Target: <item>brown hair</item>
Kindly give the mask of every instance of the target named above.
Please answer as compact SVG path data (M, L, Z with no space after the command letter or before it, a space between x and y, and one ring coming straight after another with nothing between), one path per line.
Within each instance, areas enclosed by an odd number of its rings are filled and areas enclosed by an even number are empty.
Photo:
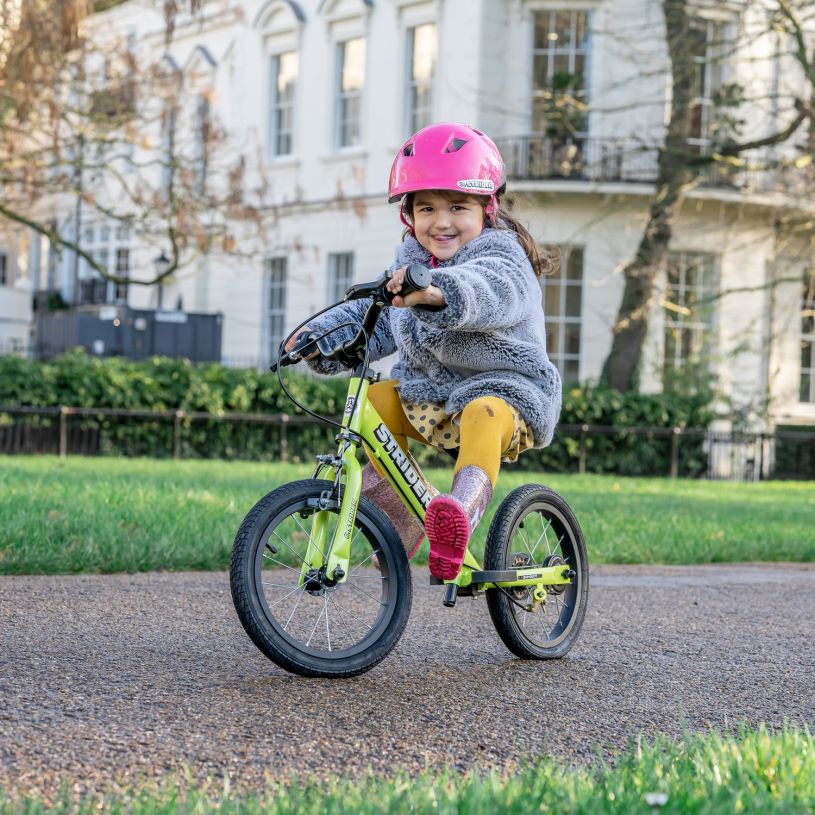
M514 217L500 204L500 196L503 191L503 186L496 196L498 203L498 210L494 217L493 228L508 230L515 233L530 262L533 270L537 276L553 274L560 266L560 253L555 249L545 248L538 243L524 225ZM433 190L448 200L464 195L469 198L474 198L478 200L486 214L486 207L489 202L488 196L466 194L451 190ZM415 193L407 193L403 199L401 206L402 213L407 221L413 223L412 215ZM407 226L402 235L403 241L413 230Z

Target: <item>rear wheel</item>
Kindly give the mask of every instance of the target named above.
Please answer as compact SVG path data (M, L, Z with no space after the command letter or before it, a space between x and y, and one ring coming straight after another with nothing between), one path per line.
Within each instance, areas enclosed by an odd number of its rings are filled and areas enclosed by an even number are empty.
M242 625L258 648L275 663L289 671L306 676L341 677L362 673L380 662L398 642L407 621L412 598L411 577L404 549L389 519L365 497L361 497L357 511L347 578L341 583L333 580L321 570L310 570L304 580L301 576L310 546L315 546L311 527L317 512L326 512L326 546L332 541L338 520L339 506L333 496L333 482L312 479L283 485L260 500L248 514L237 534L233 548L230 578L233 600Z
M522 658L550 659L563 657L572 647L580 632L588 599L588 561L582 531L568 504L558 494L543 486L530 484L518 488L509 494L495 513L488 535L485 551L485 569L502 570L535 566L563 565L575 573L570 584L549 587L544 603L534 604L531 589L524 587L501 589L489 589L486 593L490 615L501 639L513 653Z

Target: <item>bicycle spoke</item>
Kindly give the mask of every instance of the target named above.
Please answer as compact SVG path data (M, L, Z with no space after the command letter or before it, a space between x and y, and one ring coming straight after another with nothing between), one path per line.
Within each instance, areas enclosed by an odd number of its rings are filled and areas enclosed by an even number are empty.
M278 564L284 568L289 570L300 576L300 570L292 567L274 558L269 557L264 554L263 558L267 558L273 562Z
M340 605L338 601L334 600L333 602L337 607L339 609L357 620L370 631L373 631L373 627L367 623L360 617L344 607Z
M314 542L311 535L304 527L296 516L290 516L299 527L306 536L308 540L308 546L306 551L308 552L308 548L312 545L315 547L320 554L324 562L325 558L325 555L321 548Z
M331 645L330 630L328 612L328 595L326 594L324 598L325 602L325 610L326 630L326 634L329 653L332 650Z
M528 553L532 558L532 552L529 546L528 539L526 538L525 529L519 526L518 530Z
M547 523L545 527L543 525L543 515L539 511L538 516L541 520L542 531L535 545L531 554L534 556L534 552L539 545L542 539L546 540L547 552L548 556L552 554L549 544L547 533L548 529L551 528L551 518L547 519Z
M370 560L372 560L374 554L373 549L370 554L362 561L358 564L350 571L349 576L350 577L352 576Z
M300 602L305 594L305 587L302 587L302 591L295 604L283 629L284 632L287 631L289 625L298 607Z
M326 597L327 596L336 610L337 616L348 634L350 643L353 643L353 635L349 627L345 618L340 612L340 607L334 598L332 594L327 593Z
M289 597L296 592L302 588L297 586L282 597L277 600L269 606L270 610L281 603Z
M312 639L322 617L323 611L321 610L319 614L309 637L305 644L307 648L310 645Z
M301 563L305 564L304 558L297 553L287 541L279 536L275 530L272 530L271 534L273 534L295 557L295 558L299 559Z
M374 602L381 606L386 605L379 600L350 581L346 581L346 585L347 585L367 597Z

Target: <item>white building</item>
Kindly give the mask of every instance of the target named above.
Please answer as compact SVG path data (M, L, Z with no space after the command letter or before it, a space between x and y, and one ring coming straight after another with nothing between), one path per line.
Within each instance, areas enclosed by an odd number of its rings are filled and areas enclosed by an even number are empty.
M433 120L460 120L482 129L498 142L506 160L516 212L542 242L563 247L562 271L543 282L552 357L568 381L597 378L606 354L623 286L620 269L636 252L654 191L656 156L669 112L667 61L662 4L656 0L258 0L243 3L209 0L197 17L178 19L170 47L165 48L164 20L153 4L131 0L90 20L96 29L116 33L140 53L181 73L193 148L201 109L226 132L231 154L244 156L246 188L265 188L274 222L261 242L248 230L235 232L249 260L211 254L175 276L161 291L103 285L104 298L146 308L182 302L186 310L224 312L223 356L236 363L264 364L272 359L282 336L311 313L339 298L349 282L373 278L390 263L401 232L397 208L384 200L391 159L408 134ZM660 390L665 373L700 352L711 360L723 394L759 413L769 404L771 424L815 424L815 330L812 318L802 317L803 282L811 267L810 234L787 227L811 214L802 171L757 171L715 175L688 193L675 226L668 272L653 305L641 376L643 389ZM763 33L762 2L700 2L693 43L698 55L696 145L704 153L716 124L714 97L726 83L739 82L752 102L742 109L746 138L766 136L790 120L784 101L793 92L809 98L801 75L776 34ZM11 313L26 322L30 289L57 287L70 302L87 273L75 280L69 255L56 265L45 242L0 249L0 327ZM140 245L138 236L98 223L84 223L85 239L114 268L140 274L161 247ZM572 135L545 135L554 127L546 106L553 87L566 84L587 110L570 114ZM61 224L72 216L66 201ZM770 147L754 158L767 161Z

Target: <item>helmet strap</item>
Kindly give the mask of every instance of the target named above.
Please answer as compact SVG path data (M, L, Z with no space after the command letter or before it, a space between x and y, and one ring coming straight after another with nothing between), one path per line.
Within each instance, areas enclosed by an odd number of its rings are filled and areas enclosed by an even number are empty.
M407 227L409 231L411 236L415 238L415 232L414 228L412 224L408 219L404 209L404 200L400 206L400 218L403 224Z
M499 204L497 196L493 194L485 208L485 214L488 224L495 225L497 219L497 215Z

